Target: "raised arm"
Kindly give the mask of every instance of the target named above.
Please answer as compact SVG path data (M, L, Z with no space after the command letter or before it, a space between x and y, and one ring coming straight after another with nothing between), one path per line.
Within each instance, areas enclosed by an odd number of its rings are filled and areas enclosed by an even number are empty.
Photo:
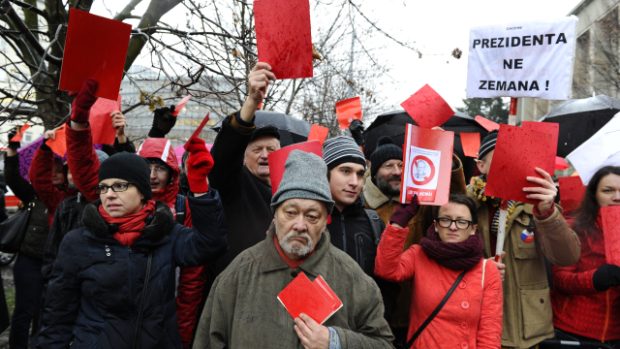
M51 213L55 212L59 204L66 197L66 192L59 189L54 185L52 180L54 163L54 155L51 149L44 142L36 152L31 164L29 175L31 182L36 194L46 206ZM45 139L54 138L54 130L45 131L44 137Z
M4 172L6 184L10 187L14 194L25 204L26 204L33 200L36 194L31 184L22 177L19 172L19 156L17 151L20 147L20 142L11 141L11 140L18 130L15 129L8 133L8 147L5 156L5 161Z

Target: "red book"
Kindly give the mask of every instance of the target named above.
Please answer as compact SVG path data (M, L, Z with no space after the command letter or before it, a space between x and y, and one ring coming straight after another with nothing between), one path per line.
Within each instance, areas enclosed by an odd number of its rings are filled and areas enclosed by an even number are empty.
M600 208L600 217L602 224L602 228L604 236L606 261L608 264L620 265L620 206L606 206Z
M319 323L322 324L344 305L342 302L321 276L318 276L313 282L308 278L304 272L300 272L277 296L278 299L289 313L293 319L297 318L303 312Z

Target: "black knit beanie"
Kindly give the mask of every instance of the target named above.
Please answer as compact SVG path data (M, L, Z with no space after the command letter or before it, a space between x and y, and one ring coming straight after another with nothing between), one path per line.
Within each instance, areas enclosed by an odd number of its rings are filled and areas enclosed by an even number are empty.
M498 132L499 131L495 130L490 132L483 138L479 150L478 159L483 159L485 155L486 155L490 152L495 149L496 144L498 135Z
M377 145L374 152L370 155L371 169L371 180L374 182L375 175L377 174L378 170L384 162L394 159L401 160L403 159L403 155L402 148L396 145L391 138L387 137L383 137L378 140Z
M140 192L146 201L152 198L152 193L150 185L150 171L148 163L141 157L133 153L121 152L113 155L101 163L99 171L99 181L111 178L117 178L125 180L135 185Z

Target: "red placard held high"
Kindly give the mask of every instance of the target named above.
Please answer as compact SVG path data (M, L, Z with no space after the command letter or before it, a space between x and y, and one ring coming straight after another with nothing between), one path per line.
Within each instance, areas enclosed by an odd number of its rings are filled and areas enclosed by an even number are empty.
M116 131L113 126L112 123L111 113L115 111L120 111L121 107L121 96L119 95L117 100L114 101L102 98L98 98L93 106L91 107L89 115L89 122L91 126L91 129L93 144L106 144L110 145L113 144L116 136Z
M59 85L59 90L71 91L75 92L80 90L85 80L91 78L97 80L99 84L96 96L116 100L119 92L131 31L131 25L94 15L71 7L69 15L69 19Z
M418 126L425 128L430 128L441 125L453 116L454 112L451 108L441 96L427 84L425 85L406 100L400 104L410 116L414 119Z
M347 129L353 120L362 120L362 111L361 100L359 96L350 98L338 101L336 104L336 114L340 129Z
M321 126L317 124L312 124L307 139L309 141L317 141L322 145L327 137L328 135L329 130L327 127Z

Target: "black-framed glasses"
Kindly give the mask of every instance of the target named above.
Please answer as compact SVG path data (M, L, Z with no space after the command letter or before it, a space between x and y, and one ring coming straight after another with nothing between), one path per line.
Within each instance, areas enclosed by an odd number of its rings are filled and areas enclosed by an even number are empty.
M109 185L100 184L94 188L97 194L103 194L107 193L108 189L110 189L114 192L122 192L126 191L129 187L130 186L135 184L128 182L116 182L111 185L107 186Z
M439 227L448 228L453 224L451 223L455 223L457 229L463 230L469 228L473 223L474 222L468 220L462 219L458 219L454 220L450 218L446 217L439 217L434 220L438 223Z

